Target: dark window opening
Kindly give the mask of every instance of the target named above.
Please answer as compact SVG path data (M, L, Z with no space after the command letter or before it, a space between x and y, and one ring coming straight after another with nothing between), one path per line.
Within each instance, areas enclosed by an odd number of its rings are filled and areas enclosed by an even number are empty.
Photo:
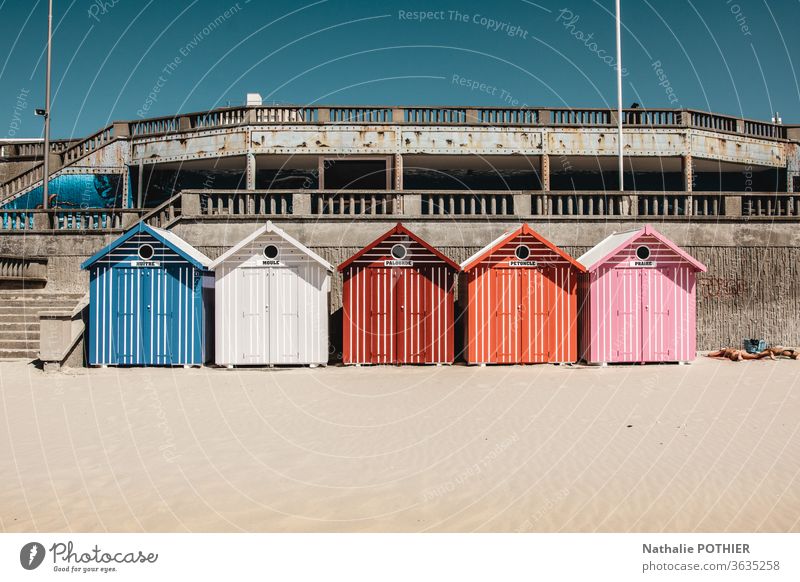
M387 160L324 160L324 189L329 190L352 189L363 189L370 190L377 189L384 190L388 188L387 171Z
M391 249L391 254L394 259L398 260L402 260L406 258L407 254L407 249L404 245L400 244L395 244Z
M278 256L279 252L277 246L273 245L267 245L263 251L264 256L268 259L275 260Z
M146 261L151 259L154 254L154 250L152 246L148 244L142 244L138 250L138 255L141 259Z
M524 261L528 259L530 255L530 249L524 245L519 245L515 250L515 255L518 260Z

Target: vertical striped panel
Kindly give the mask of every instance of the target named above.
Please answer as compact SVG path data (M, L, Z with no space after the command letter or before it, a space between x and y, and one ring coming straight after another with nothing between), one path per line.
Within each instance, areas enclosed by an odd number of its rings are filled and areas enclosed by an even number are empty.
M418 243L393 236L371 249L346 269L343 274L343 351L345 364L420 364L451 363L454 358L454 289L455 275L452 268L427 249ZM383 262L389 258L391 246L401 241L409 245L409 259L415 263L412 267L385 267Z
M146 233L141 233L114 249L95 263L90 270L90 311L88 360L90 365L201 365L205 359L205 335L201 272L170 248ZM131 261L138 260L137 251L139 246L145 242L152 245L155 253L152 259L160 263L160 267L144 268L130 267Z
M329 355L328 334L328 296L330 289L330 276L327 270L314 259L274 232L265 232L228 258L215 269L215 362L219 365L292 365L327 364ZM263 249L270 243L278 247L280 266L263 266Z
M672 250L655 239L645 240L640 239L627 247L587 277L580 289L585 310L581 315L581 356L589 362L657 362L690 361L696 357L696 319L695 270ZM635 248L642 244L650 246L651 256L656 262L656 268L629 268L629 262L634 259Z
M494 363L507 364L526 363L571 362L576 360L578 339L577 318L577 270L570 266L534 268L510 268L503 265L477 265L463 279L468 288L467 296L466 357L468 363Z

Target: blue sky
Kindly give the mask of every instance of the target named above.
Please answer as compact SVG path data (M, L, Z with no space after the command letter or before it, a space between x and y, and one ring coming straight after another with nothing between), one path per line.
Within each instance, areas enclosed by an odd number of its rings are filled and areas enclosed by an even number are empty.
M449 104L596 107L615 106L614 39L613 0L566 0L562 2L511 0L490 2L321 0L305 2L254 0L54 0L53 129L54 137L86 136L112 121L201 110L244 102L246 92L260 92L268 102L338 104ZM800 88L796 66L800 66L800 0L623 0L624 105L635 101L647 107L690 107L761 119L778 110L786 123L800 123ZM46 0L0 0L0 137L40 137L42 122L31 113L43 105Z

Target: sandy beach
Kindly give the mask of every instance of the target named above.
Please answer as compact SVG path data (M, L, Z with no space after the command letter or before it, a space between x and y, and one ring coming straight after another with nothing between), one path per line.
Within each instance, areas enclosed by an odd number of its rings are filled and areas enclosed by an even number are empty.
M245 531L446 531L647 532L670 531L800 531L800 361L733 363L702 358L690 366L634 366L595 368L542 365L526 367L396 367L257 370L192 369L78 369L46 374L24 361L0 363L0 528L4 531L222 532Z

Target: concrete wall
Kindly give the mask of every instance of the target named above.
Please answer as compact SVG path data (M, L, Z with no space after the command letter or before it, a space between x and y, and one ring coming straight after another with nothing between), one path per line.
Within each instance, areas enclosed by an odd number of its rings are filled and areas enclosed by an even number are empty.
M698 277L698 349L708 349L739 344L744 337L763 337L773 344L800 345L800 267L796 256L800 244L800 231L794 223L702 223L666 222L653 225L708 266L708 272ZM48 256L48 283L45 290L78 292L87 290L89 276L78 268L80 263L117 236L98 234L0 234L0 254ZM394 225L393 219L345 224L328 222L305 223L279 222L280 226L336 265ZM449 222L427 220L405 224L459 263L505 230L518 223L481 220ZM582 221L531 223L534 228L576 257L610 233L636 227L634 222ZM213 258L253 231L258 222L230 221L201 223L181 222L174 231ZM333 278L331 302L331 333L336 348L340 331L341 279L337 273Z
M0 161L0 183L6 182L31 168L39 162L33 161L26 161L12 162Z

